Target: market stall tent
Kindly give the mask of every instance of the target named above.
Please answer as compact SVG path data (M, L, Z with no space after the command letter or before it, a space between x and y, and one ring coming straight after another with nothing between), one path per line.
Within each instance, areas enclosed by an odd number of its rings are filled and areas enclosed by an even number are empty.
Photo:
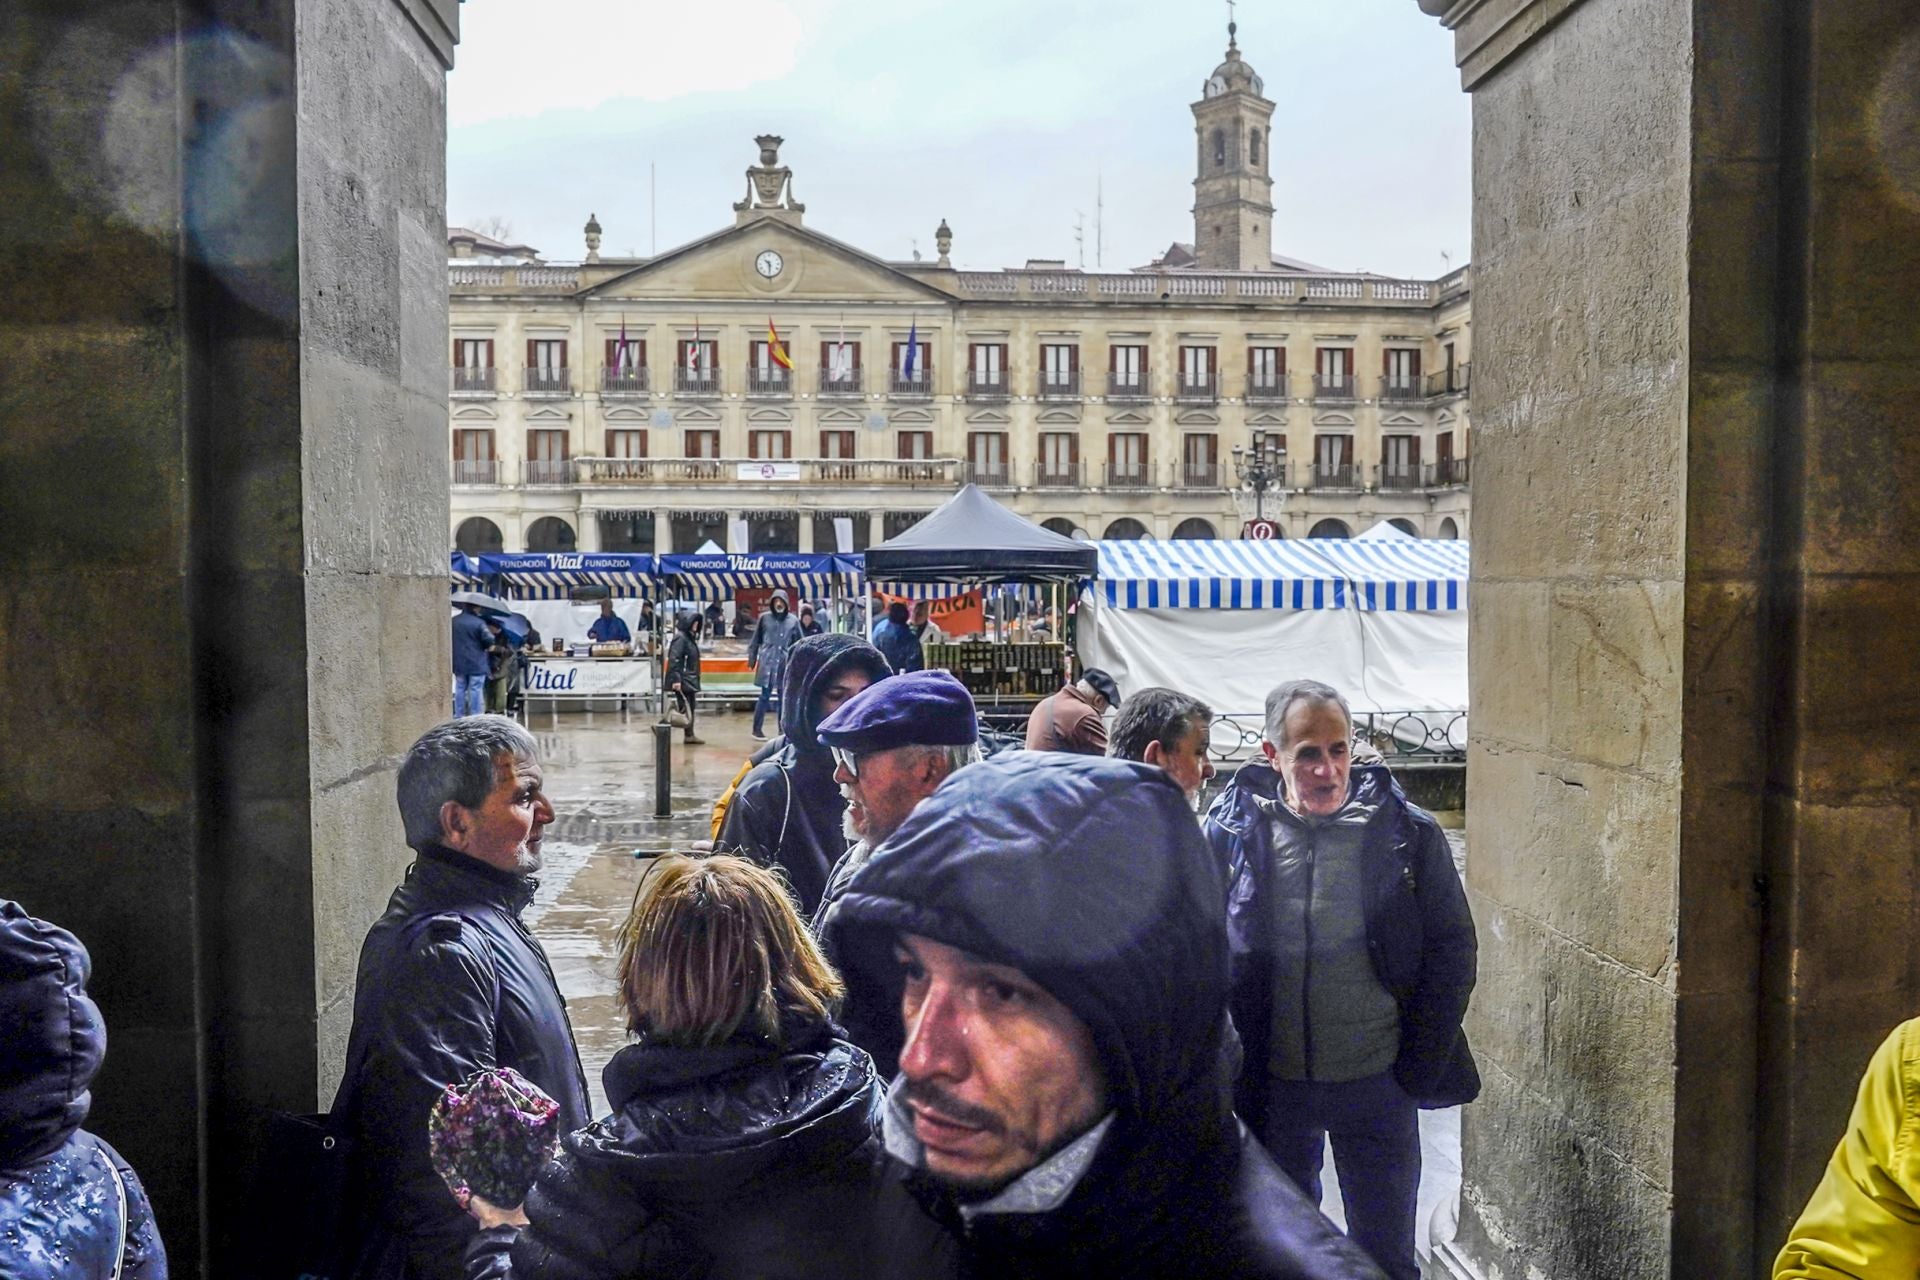
M1206 701L1218 714L1258 718L1269 690L1287 679L1314 678L1341 690L1356 712L1464 712L1467 707L1467 543L1462 541L1384 540L1098 542L1099 580L1083 589L1079 652L1085 664L1109 670L1124 691L1155 685L1178 689Z
M533 623L545 644L559 638L576 643L584 640L599 611L597 598L576 603L575 594L585 587L603 590L614 600L614 612L637 638L640 633L640 602L657 594L657 563L653 556L642 553L493 553L478 558L478 573L509 599Z
M1055 534L1001 506L977 486L967 485L946 503L900 535L867 550L860 561L865 575L880 589L893 594L913 594L893 589L894 584L978 584L1077 581L1094 576L1099 565L1092 545Z

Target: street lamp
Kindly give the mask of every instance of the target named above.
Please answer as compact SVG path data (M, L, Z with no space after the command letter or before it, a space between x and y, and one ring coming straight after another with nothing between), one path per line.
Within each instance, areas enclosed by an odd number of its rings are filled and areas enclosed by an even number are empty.
M1251 488L1255 496L1255 520L1263 519L1263 496L1266 490L1283 485L1285 473L1285 450L1278 438L1271 437L1264 429L1257 428L1252 431L1252 450L1236 445L1231 450L1236 470L1241 481Z

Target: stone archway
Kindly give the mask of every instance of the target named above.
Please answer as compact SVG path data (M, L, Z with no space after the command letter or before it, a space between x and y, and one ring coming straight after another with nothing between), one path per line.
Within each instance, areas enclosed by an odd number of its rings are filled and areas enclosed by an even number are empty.
M1145 525L1138 520L1128 517L1123 517L1110 522L1103 535L1103 540L1150 540L1151 536Z
M1457 540L1459 536L1458 525L1454 518L1446 517L1441 521L1437 537L1443 540Z
M1194 517L1183 521L1172 530L1170 537L1176 540L1217 540L1219 535L1214 526L1204 519Z
M1053 517L1042 521L1040 527L1064 537L1072 537L1075 527L1073 520L1062 517Z
M1403 517L1392 517L1387 521L1391 526L1413 537L1420 537L1419 531L1412 521Z
M1348 539L1353 536L1350 527L1342 520L1329 517L1316 522L1310 529L1307 536L1311 539Z
M546 552L567 553L577 550L577 536L572 525L560 517L548 516L532 521L525 533L526 550L530 552Z
M463 521L456 532L454 542L457 549L470 556L504 552L504 537L498 525L487 517L473 516Z

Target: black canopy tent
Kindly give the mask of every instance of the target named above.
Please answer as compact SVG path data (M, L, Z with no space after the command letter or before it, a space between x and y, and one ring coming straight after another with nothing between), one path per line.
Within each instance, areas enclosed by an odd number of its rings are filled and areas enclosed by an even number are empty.
M905 532L865 551L863 572L870 582L985 584L1010 583L1073 583L1096 576L1099 555L1094 547L1051 532L1001 506L975 485L966 485L954 497Z

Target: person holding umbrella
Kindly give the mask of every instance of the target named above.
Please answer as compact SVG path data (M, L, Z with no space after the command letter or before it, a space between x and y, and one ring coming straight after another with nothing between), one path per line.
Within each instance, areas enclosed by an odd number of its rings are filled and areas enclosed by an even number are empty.
M455 606L459 611L452 617L452 668L454 679L454 700L453 713L456 718L480 714L485 686L490 673L490 650L494 641L481 616L478 593L460 593L467 599L455 598Z

